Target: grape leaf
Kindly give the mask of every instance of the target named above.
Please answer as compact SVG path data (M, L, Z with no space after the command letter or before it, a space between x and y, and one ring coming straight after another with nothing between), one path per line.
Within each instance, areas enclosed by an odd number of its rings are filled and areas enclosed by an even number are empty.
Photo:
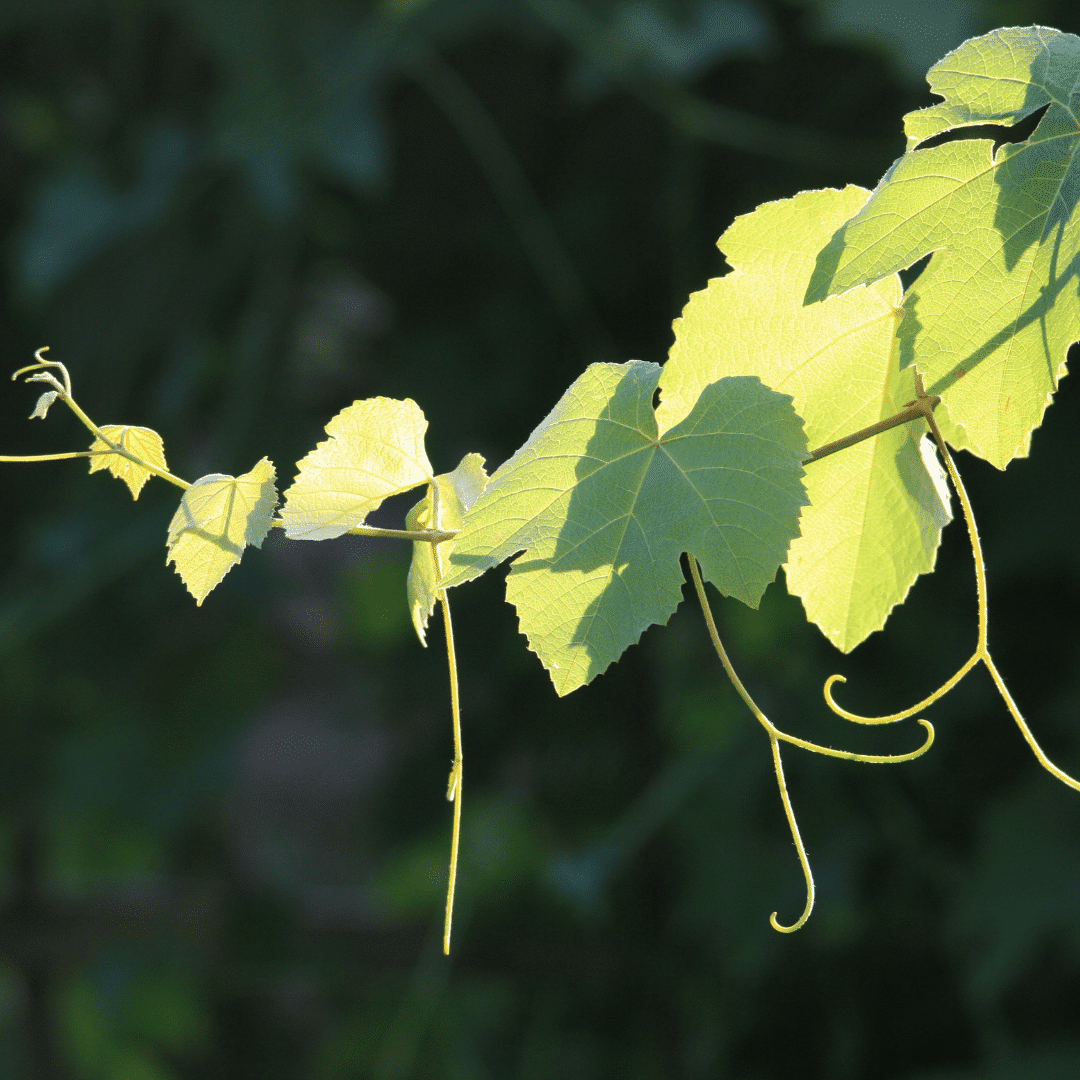
M40 395L33 411L30 415L30 419L36 418L45 419L51 406L59 398L59 392L54 390L45 392Z
M570 388L521 449L494 473L483 495L465 515L444 587L461 584L520 551L527 554L513 563L507 581L507 599L517 607L521 627L563 696L602 672L653 623L666 622L681 600L680 554L691 551L700 561L705 575L721 592L756 607L798 531L799 512L807 500L801 479L806 436L789 398L768 389L755 377L727 378L706 388L690 415L669 430L660 430L651 404L661 369L655 364L633 361L626 364L593 364Z
M162 439L158 433L150 429L133 426L108 425L100 428L101 432L114 444L128 450L154 466L167 471ZM113 476L124 481L131 491L133 499L137 499L144 485L152 474L149 470L115 452L101 438L96 438L90 448L96 455L88 460L90 473L107 468Z
M411 530L461 530L464 514L482 494L488 480L482 456L474 453L465 456L454 471L436 476L429 484L428 491L406 516L406 527ZM455 540L448 540L436 545L426 541L414 542L412 560L407 579L407 597L414 626L421 643L426 646L426 628L434 610L441 579L445 576L447 561L455 546ZM432 511L433 486L437 486L437 514Z
M844 190L809 191L784 201L765 204L737 219L717 243L735 270L694 294L674 326L675 342L660 380L659 424L670 427L689 414L702 389L721 377L754 372L771 388L791 395L812 447L820 446L895 414L915 395L913 370L899 370L896 332L902 288L896 275L807 308L801 303L819 250L836 228L860 209L870 192L850 186ZM899 427L807 466L805 480L810 506L803 511L800 537L792 543L785 569L788 589L802 598L807 615L840 650L849 651L882 625L919 574L932 570L943 525L951 518L945 477L921 422Z
M186 491L169 527L167 564L173 562L184 583L199 605L240 559L246 546L260 547L270 528L277 497L274 466L264 457L250 472L236 478L222 474L210 474L199 479Z
M298 463L298 477L286 493L281 515L287 536L294 539L321 540L340 536L358 525L388 497L416 487L432 479L432 470L423 445L427 422L420 408L411 399L399 400L378 397L355 402L331 419L325 429L330 436Z
M1000 468L1029 451L1031 432L1038 426L1065 369L1066 350L1080 335L1078 195L1080 191L1080 38L1043 27L1003 29L966 42L932 68L927 79L945 101L905 117L909 149L887 172L868 203L824 248L806 299L814 300L884 276L935 253L907 293L901 334L904 364L913 361L926 378L928 392L942 395L955 425L951 438ZM1030 138L995 148L990 138L965 138L919 149L920 143L943 132L976 124L1015 124L1048 105Z

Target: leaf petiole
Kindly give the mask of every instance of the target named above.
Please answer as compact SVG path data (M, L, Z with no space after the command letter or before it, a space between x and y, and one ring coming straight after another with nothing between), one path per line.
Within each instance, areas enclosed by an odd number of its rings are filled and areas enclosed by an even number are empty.
M805 460L804 465L821 459L839 451L850 447L893 428L927 416L927 409L932 411L940 402L940 397L927 395L920 393L919 397L898 413L840 439L822 446L811 452Z

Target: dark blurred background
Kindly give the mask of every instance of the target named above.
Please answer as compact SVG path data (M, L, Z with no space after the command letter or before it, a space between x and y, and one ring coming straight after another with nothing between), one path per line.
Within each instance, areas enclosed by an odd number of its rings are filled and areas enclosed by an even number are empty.
M501 571L455 593L468 764L454 955L439 950L452 807L443 799L452 750L441 634L423 651L407 621L404 546L349 538L315 545L269 537L198 610L163 557L176 490L152 481L135 507L123 485L72 462L0 468L0 1076L31 1080L408 1079L1053 1080L1080 1076L1080 799L1038 768L981 671L933 710L939 743L918 763L879 768L788 752L788 778L819 882L818 910L802 933L781 937L766 922L798 915L804 888L774 786L767 741L726 684L690 603L593 685L559 702L503 600ZM924 70L968 35L1034 21L1080 31L1080 11L1071 0L247 0L5 0L0 5L0 141L4 359L12 371L42 345L70 366L78 398L96 420L157 428L179 475L245 471L267 453L286 482L334 412L361 396L414 397L430 417L429 456L441 472L475 449L494 467L513 451L590 361L664 358L681 304L725 267L714 241L737 213L806 188L874 183L902 147L901 114L930 102ZM1080 769L1080 642L1076 556L1080 395L1068 378L1025 460L1000 473L963 454L990 564L992 646L1037 734L1062 766ZM844 672L843 703L862 712L894 711L922 697L965 659L975 640L973 573L961 526L947 529L936 575L922 580L888 626L847 659L833 650L777 582L758 611L717 604L736 663L762 704L788 731L870 752L909 750L919 730L852 730L822 706L823 679ZM82 449L88 436L66 412L27 423L35 393L12 385L0 395L0 453ZM400 525L408 499L378 520Z

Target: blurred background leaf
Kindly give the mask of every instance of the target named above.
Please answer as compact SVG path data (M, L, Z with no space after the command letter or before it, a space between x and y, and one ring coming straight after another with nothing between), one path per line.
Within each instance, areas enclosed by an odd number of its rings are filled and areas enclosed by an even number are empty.
M152 480L136 507L116 481L69 462L0 471L0 1074L32 1080L472 1078L1033 1078L1073 1077L1080 1059L1080 808L1036 766L981 675L934 710L939 745L916 764L884 769L789 755L789 780L818 875L820 906L804 932L781 938L766 923L798 912L802 886L761 737L724 682L689 604L595 684L558 703L493 575L456 596L469 778L453 957L438 951L451 815L444 795L452 748L440 632L423 651L408 628L405 549L353 538L309 545L268 537L198 610L163 561L175 493ZM430 418L430 460L442 472L471 450L504 461L591 360L663 359L685 298L726 268L714 242L736 214L805 188L874 183L902 148L901 114L930 102L921 73L969 33L1032 21L1078 31L1080 16L1066 0L974 0L933 6L908 0L264 0L6 0L0 6L0 208L8 369L46 343L71 369L80 400L97 420L159 429L178 474L240 473L266 453L286 484L330 416L358 397L414 397ZM1080 766L1077 500L1064 498L1080 448L1080 398L1067 379L1032 452L1004 474L964 459L990 562L995 655L1049 752L1065 766ZM938 564L884 631L841 659L776 584L757 613L728 602L718 610L737 665L770 715L807 737L876 753L910 749L911 731L850 731L819 704L824 677L843 671L842 701L861 712L889 711L917 699L959 665L974 638L973 580L961 531L949 527ZM4 452L81 449L86 435L69 415L27 424L33 398L11 386L0 398ZM401 526L409 498L380 512L380 523Z

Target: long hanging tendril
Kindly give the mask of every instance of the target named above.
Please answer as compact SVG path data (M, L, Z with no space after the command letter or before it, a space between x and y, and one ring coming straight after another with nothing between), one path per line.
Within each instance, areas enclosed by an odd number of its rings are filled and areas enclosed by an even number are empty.
M824 698L832 711L843 718L859 724L884 724L906 719L928 707L946 694L980 663L985 666L1009 712L1040 765L1067 786L1080 792L1080 782L1053 763L1041 748L1004 683L988 649L988 605L985 561L970 499L934 416L930 398L925 393L920 376L916 375L917 400L923 403L923 412L961 504L972 550L976 579L978 611L978 637L974 652L955 674L923 700L903 711L881 717L866 717L846 711L832 697L832 686L846 681L841 675L832 675L824 685Z
M688 555L689 568L695 589L708 629L713 646L730 681L752 714L764 728L770 741L779 793L804 876L806 889L806 899L803 912L796 922L790 925L781 925L775 911L770 916L770 922L774 929L783 933L790 933L798 930L805 924L813 909L815 898L815 887L808 856L798 826L785 778L780 751L780 742L787 742L813 752L847 760L871 763L898 763L913 760L927 751L934 741L934 729L928 721L922 719L918 721L927 731L926 739L922 746L910 753L897 755L870 755L838 750L794 737L780 730L768 719L749 694L734 669L719 636L702 579L698 562L692 555Z

